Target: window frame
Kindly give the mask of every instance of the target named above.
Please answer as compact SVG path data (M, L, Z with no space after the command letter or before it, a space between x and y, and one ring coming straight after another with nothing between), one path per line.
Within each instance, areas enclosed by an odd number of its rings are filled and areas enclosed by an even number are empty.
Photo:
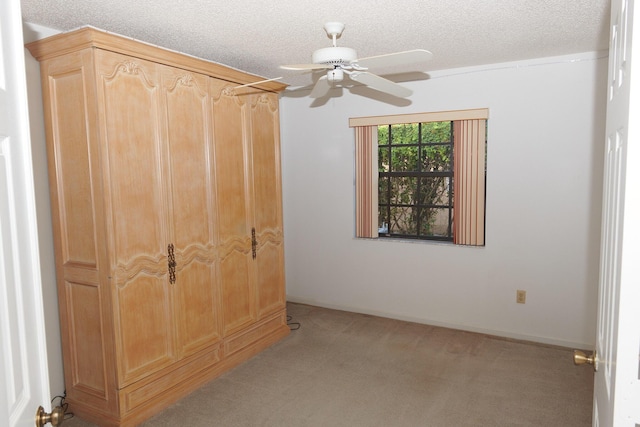
M474 109L392 115L349 118L349 126L355 129L355 139L356 237L371 238L378 239L378 154L377 127L383 125L453 121L459 140L454 147L454 179L456 187L454 206L455 211L454 218L453 243L457 245L485 246L486 156L486 133L489 108ZM396 236L398 240L438 241L435 239L412 239L402 236Z
M390 219L392 207L401 207L423 209L447 209L447 231L445 235L429 234L421 234L421 228L420 217L418 217L415 234L379 232L377 237L390 238L426 240L453 242L453 187L454 169L453 134L454 128L453 121L441 121L437 122L406 123L402 125L417 125L418 129L417 140L414 142L401 144L393 143L393 124L387 125L381 125L377 127L388 127L388 140L385 144L378 139L378 155L381 149L387 149L390 162L393 150L408 147L416 147L418 151L418 159L415 170L399 171L392 170L391 165L389 171L378 171L378 185L381 178L388 178L386 204L378 200L379 213L382 208L386 206L386 218ZM418 194L420 194L421 183L423 178L433 178L442 177L449 178L447 190L448 205L434 204L423 204L417 203L411 204L393 203L391 199L392 187L391 178L415 177L417 181ZM450 158L448 169L444 171L424 171L420 169L423 149L437 146L448 146ZM449 123L449 141L426 141L423 133L424 125L430 123Z

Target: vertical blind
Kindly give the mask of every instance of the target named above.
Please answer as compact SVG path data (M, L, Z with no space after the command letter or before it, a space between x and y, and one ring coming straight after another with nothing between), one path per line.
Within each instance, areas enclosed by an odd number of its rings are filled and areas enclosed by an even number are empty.
M488 109L475 109L442 112L355 118L350 119L350 126L355 128L355 172L356 194L356 237L373 238L378 237L378 209L377 130L380 125L442 121L454 121L454 203L453 240L455 244L479 246L484 245L485 225L485 158L486 120L488 116Z
M455 244L480 246L484 245L485 180L485 120L459 120L454 122L454 216L453 239Z
M356 128L355 148L356 174L355 180L356 184L356 236L360 237L373 238L378 236L378 178L377 155L378 146L377 133L377 126L360 126Z

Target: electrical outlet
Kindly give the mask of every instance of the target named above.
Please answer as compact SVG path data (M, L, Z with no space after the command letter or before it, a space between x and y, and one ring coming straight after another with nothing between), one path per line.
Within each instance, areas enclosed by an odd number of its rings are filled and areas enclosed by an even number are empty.
M516 301L517 303L521 304L525 304L526 300L526 291L522 290L517 290Z

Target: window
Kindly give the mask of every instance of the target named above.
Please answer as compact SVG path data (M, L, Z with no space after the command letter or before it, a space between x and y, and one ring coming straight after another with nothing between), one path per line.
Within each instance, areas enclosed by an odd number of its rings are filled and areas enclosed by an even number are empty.
M448 121L384 125L378 127L378 224L380 237L420 238L424 239L452 241L453 199L453 121Z
M449 241L456 244L480 246L484 245L484 221L487 109L477 109L431 113L357 118L350 119L350 126L356 130L356 236L372 238L385 237Z

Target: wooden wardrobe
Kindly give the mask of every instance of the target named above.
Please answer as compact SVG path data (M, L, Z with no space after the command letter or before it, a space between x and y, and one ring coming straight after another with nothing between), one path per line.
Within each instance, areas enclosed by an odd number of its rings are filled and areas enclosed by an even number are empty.
M279 138L278 93L286 86L273 82L240 88L236 86L262 80L250 74L89 27L85 27L26 45L41 66L65 381L69 411L86 420L105 426L133 426L289 334L286 322Z

